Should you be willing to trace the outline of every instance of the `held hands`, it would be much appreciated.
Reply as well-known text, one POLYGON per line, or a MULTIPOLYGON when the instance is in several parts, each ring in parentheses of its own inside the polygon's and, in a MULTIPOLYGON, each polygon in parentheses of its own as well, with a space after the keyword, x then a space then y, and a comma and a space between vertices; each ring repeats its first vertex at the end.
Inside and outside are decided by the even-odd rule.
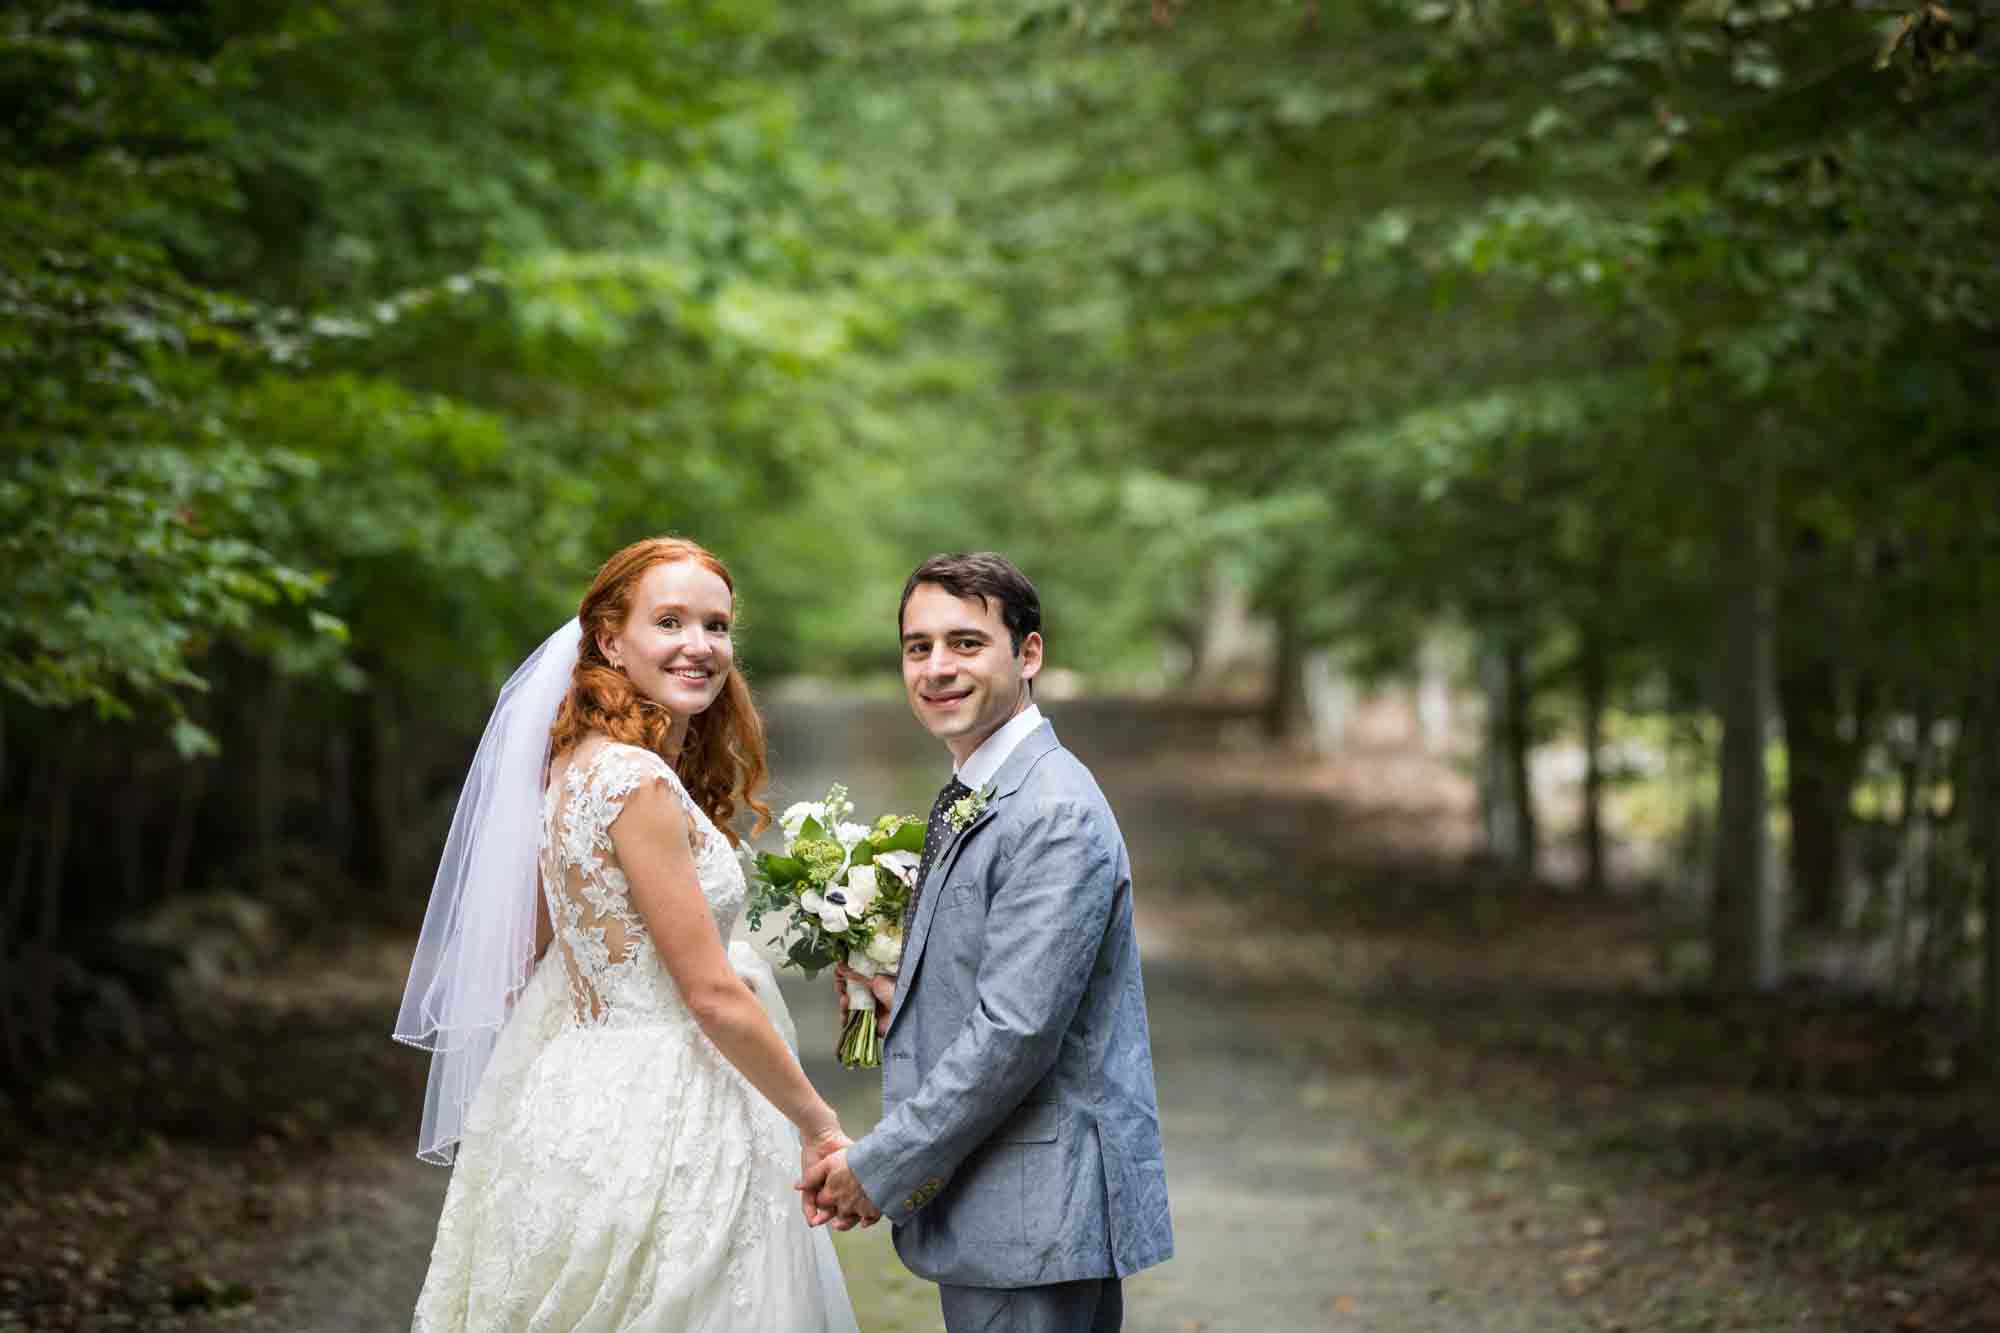
POLYGON ((831 1225, 834 1230, 845 1231, 858 1226, 869 1226, 880 1220, 881 1215, 847 1165, 846 1152, 852 1141, 837 1133, 817 1139, 805 1149, 802 1178, 794 1185, 802 1194, 802 1207, 809 1226, 831 1225))
MULTIPOLYGON (((845 1150, 854 1142, 836 1128, 816 1136, 803 1148, 801 1177, 794 1185, 801 1195, 802 1210, 809 1226, 829 1225, 838 1232, 875 1224, 881 1215, 847 1165, 845 1150)), ((848 1017, 847 986, 850 981, 864 982, 876 998, 878 1032, 885 1032, 896 981, 893 976, 865 977, 842 964, 837 966, 834 984, 841 1023, 848 1017)))
POLYGON ((816 1191, 805 1190, 803 1182, 819 1163, 835 1153, 841 1153, 854 1142, 836 1127, 822 1132, 805 1143, 802 1149, 801 1177, 794 1186, 802 1192, 802 1209, 809 1226, 817 1227, 835 1219, 836 1212, 820 1207, 816 1191))

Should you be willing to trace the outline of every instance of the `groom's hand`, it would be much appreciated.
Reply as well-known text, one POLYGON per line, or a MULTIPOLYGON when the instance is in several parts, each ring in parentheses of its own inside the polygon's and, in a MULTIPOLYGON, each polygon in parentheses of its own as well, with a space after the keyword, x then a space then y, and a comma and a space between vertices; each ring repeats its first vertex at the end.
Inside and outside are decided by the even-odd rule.
POLYGON ((865 983, 877 1001, 876 1009, 878 1034, 885 1035, 889 1025, 889 1016, 895 993, 896 979, 894 975, 865 976, 848 968, 844 962, 836 965, 836 987, 840 995, 840 1013, 843 1025, 847 1015, 846 987, 849 981, 859 981, 865 983))
POLYGON ((794 1187, 802 1189, 801 1199, 803 1212, 810 1228, 837 1220, 837 1211, 820 1208, 815 1191, 804 1190, 804 1181, 818 1164, 834 1153, 841 1153, 854 1142, 843 1133, 832 1131, 815 1138, 805 1144, 802 1150, 802 1168, 801 1181, 794 1187))
POLYGON ((836 1230, 847 1230, 857 1225, 870 1225, 879 1219, 880 1213, 848 1166, 844 1146, 811 1163, 796 1186, 805 1196, 808 1220, 815 1226, 828 1219, 836 1230))

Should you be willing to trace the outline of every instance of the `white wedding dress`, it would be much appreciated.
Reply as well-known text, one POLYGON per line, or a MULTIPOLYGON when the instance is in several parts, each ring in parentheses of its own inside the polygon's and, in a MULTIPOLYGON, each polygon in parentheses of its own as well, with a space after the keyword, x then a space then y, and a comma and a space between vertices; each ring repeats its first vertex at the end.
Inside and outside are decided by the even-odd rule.
MULTIPOLYGON (((540 869, 556 938, 513 1009, 469 1110, 412 1329, 417 1333, 599 1333, 853 1333, 856 1326, 827 1232, 807 1228, 792 1184, 801 1167, 795 1128, 722 1056, 695 1023, 634 909, 608 832, 627 798, 645 782, 662 781, 688 811, 701 889, 726 940, 746 900, 746 882, 732 847, 694 803, 664 759, 641 747, 592 740, 553 775, 543 805, 540 869)), ((750 945, 738 942, 730 957, 792 1039, 773 978, 750 945)))

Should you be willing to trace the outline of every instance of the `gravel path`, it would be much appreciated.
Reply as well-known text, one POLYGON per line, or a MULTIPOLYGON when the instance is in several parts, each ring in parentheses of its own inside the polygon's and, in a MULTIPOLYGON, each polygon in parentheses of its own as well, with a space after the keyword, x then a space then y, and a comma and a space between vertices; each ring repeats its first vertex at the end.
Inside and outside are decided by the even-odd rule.
MULTIPOLYGON (((1277 798, 1260 790, 1263 760, 1194 763, 1159 754, 1121 763, 1115 745, 1131 721, 1112 714, 1066 724, 1064 737, 1098 763, 1132 848, 1179 1254, 1128 1284, 1127 1327, 1141 1333, 1346 1329, 1426 1333, 1549 1333, 1560 1330, 1886 1328, 1891 1324, 1822 1317, 1810 1287, 1755 1259, 1703 1241, 1698 1219, 1567 1150, 1565 1116, 1529 1115, 1452 1051, 1429 1049, 1386 1014, 1392 1003, 1425 1008, 1423 961, 1307 929, 1262 903, 1288 891, 1303 849, 1338 841, 1352 856, 1313 868, 1310 893, 1418 904, 1423 887, 1385 875, 1371 851, 1384 837, 1416 838, 1429 848, 1462 838, 1464 810, 1432 789, 1456 781, 1440 770, 1364 764, 1359 782, 1277 798)), ((29 1328, 227 1328, 262 1333, 374 1333, 404 1327, 421 1281, 447 1174, 408 1155, 420 1081, 390 1082, 416 1070, 414 1054, 379 1055, 407 963, 407 941, 380 941, 298 985, 337 997, 277 1112, 278 1092, 238 1088, 240 1099, 275 1130, 252 1149, 200 1146, 200 1132, 82 1166, 54 1205, 48 1179, 25 1172, 5 1224, 57 1226, 103 1199, 133 1200, 129 1236, 104 1249, 143 1277, 196 1271, 255 1289, 246 1304, 216 1298, 179 1314, 24 1323, 7 1313, 32 1283, 0 1284, 0 1333, 29 1328), (353 1069, 380 1086, 346 1090, 314 1125, 312 1090, 353 1069)), ((903 1333, 939 1328, 934 1290, 900 1269, 884 1226, 836 1238, 864 1330, 903 1333)), ((895 714, 868 704, 806 734, 780 732, 781 801, 816 793, 835 757, 875 753, 895 714)), ((786 980, 810 1072, 858 1133, 880 1112, 875 1080, 835 1069, 829 986, 786 980)), ((922 807, 937 776, 930 749, 909 747, 846 773, 864 810, 922 807)), ((1453 958, 1474 968, 1492 952, 1474 944, 1453 958)))
MULTIPOLYGON (((1137 1333, 1335 1328, 1398 1330, 1547 1330, 1569 1327, 1576 1313, 1542 1264, 1523 1285, 1513 1253, 1494 1238, 1493 1218, 1463 1206, 1456 1181, 1440 1182, 1414 1167, 1408 1125, 1397 1120, 1406 1090, 1396 1079, 1360 1073, 1333 1080, 1311 1072, 1293 1029, 1311 1030, 1317 1046, 1343 1044, 1337 1026, 1351 1015, 1308 976, 1297 995, 1239 994, 1200 950, 1203 915, 1177 910, 1175 871, 1193 844, 1227 845, 1229 831, 1186 821, 1181 792, 1154 769, 1103 772, 1139 867, 1142 935, 1177 1237, 1177 1258, 1128 1284, 1127 1325, 1137 1333)), ((303 1245, 346 1261, 321 1265, 329 1278, 294 1308, 317 1308, 312 1333, 389 1328, 414 1299, 444 1174, 406 1159, 398 1147, 381 1155, 369 1194, 387 1204, 369 1216, 336 1214, 303 1245), (356 1285, 348 1274, 371 1271, 377 1280, 356 1285)), ((938 1328, 934 1289, 900 1269, 884 1226, 837 1239, 862 1326, 869 1333, 910 1333, 938 1328)), ((826 988, 786 975, 785 984, 812 1074, 857 1131, 880 1113, 873 1079, 841 1071, 825 1057, 834 1035, 826 988)), ((849 777, 862 804, 911 800, 908 760, 897 754, 882 769, 849 777)), ((820 779, 809 771, 780 794, 788 799, 812 792, 820 779)))

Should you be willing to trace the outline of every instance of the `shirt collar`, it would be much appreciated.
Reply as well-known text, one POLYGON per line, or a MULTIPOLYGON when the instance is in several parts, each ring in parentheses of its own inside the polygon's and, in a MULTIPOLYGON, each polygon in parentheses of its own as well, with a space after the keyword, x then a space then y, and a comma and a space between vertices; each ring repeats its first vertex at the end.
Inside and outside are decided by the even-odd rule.
POLYGON ((981 745, 955 772, 957 779, 970 789, 977 791, 991 781, 1017 746, 1043 724, 1043 718, 1037 706, 1031 703, 1026 709, 1012 718, 985 740, 981 745))

